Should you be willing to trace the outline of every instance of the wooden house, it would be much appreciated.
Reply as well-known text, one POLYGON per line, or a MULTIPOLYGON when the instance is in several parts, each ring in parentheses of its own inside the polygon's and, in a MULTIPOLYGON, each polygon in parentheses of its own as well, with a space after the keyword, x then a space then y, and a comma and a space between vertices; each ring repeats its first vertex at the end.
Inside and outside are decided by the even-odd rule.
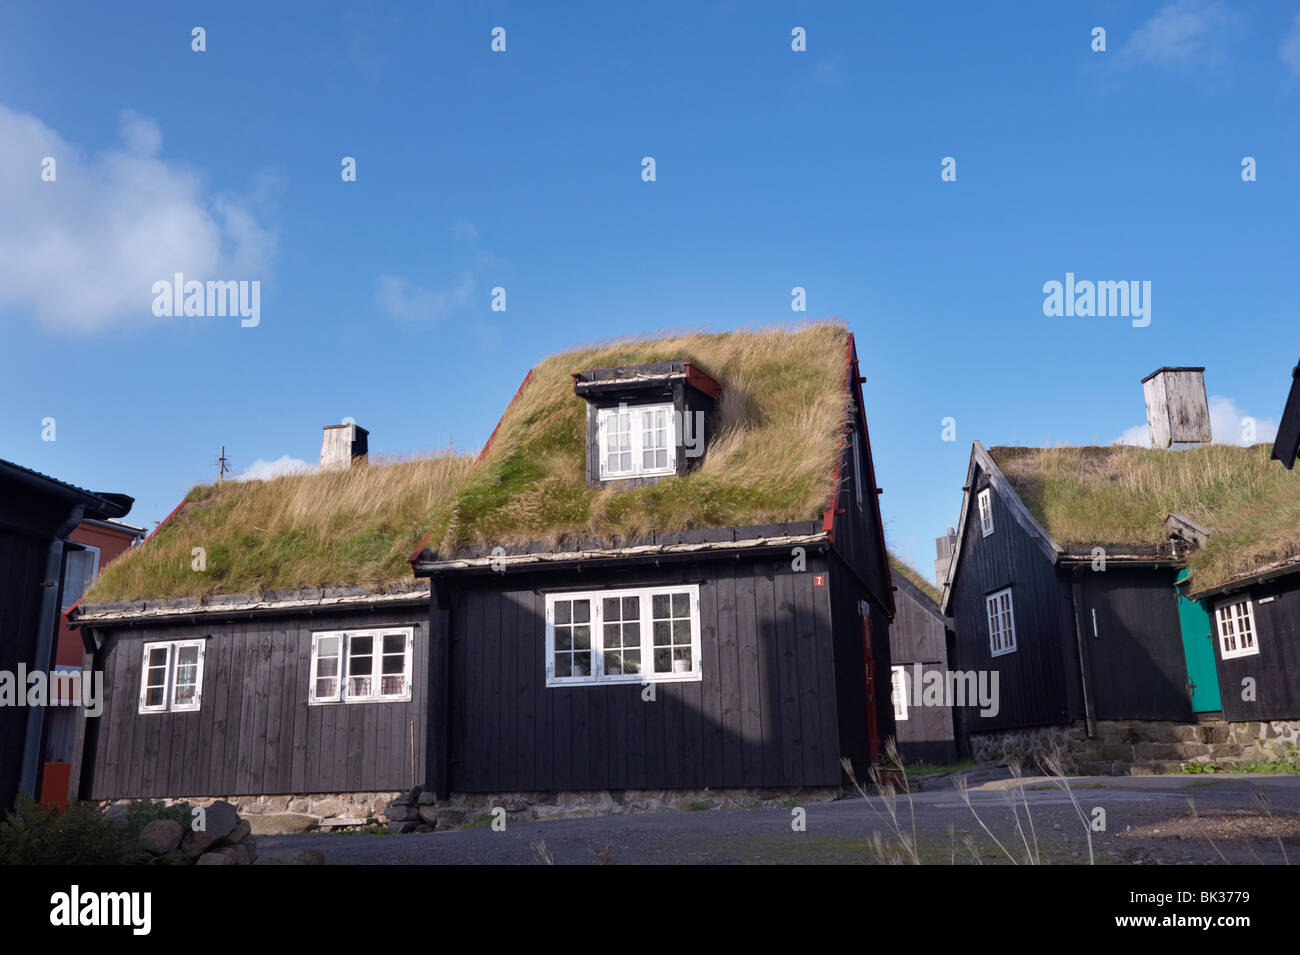
POLYGON ((40 793, 42 741, 48 733, 47 715, 55 710, 47 705, 27 705, 32 673, 44 673, 46 702, 50 702, 48 676, 53 667, 60 608, 61 582, 70 563, 69 553, 80 548, 68 540, 85 519, 107 520, 127 515, 134 501, 124 495, 88 491, 6 461, 0 461, 0 598, 0 674, 8 686, 0 689, 0 809, 12 808, 19 788, 33 795, 40 793))
MULTIPOLYGON (((1237 759, 1243 738, 1272 739, 1263 707, 1249 712, 1220 700, 1220 674, 1236 672, 1215 650, 1202 597, 1234 576, 1256 545, 1240 532, 1254 521, 1261 529, 1272 523, 1241 490, 1268 476, 1266 449, 1216 445, 1174 452, 1115 446, 1104 448, 986 448, 974 443, 963 498, 957 549, 941 606, 954 620, 958 667, 997 673, 1001 699, 995 713, 964 707, 963 722, 976 758, 1014 753, 1028 757, 1056 745, 1075 754, 1074 764, 1102 771, 1166 770, 1193 760, 1237 759)), ((1294 513, 1300 483, 1287 481, 1279 469, 1270 490, 1277 513, 1294 513)), ((1275 686, 1267 691, 1284 713, 1285 698, 1275 686)), ((1279 665, 1291 652, 1275 647, 1279 665)), ((1294 681, 1294 669, 1279 679, 1294 681)))
POLYGON ((197 489, 155 537, 104 576, 77 615, 113 685, 82 788, 92 798, 205 795, 321 798, 422 786, 445 799, 477 794, 666 790, 838 788, 845 756, 863 777, 893 725, 887 679, 877 692, 876 673, 888 674, 891 586, 853 338, 840 324, 620 342, 551 357, 529 373, 480 455, 403 509, 412 482, 383 479, 395 465, 365 464, 253 485, 197 489), (347 497, 367 502, 361 518, 315 512, 314 524, 337 536, 315 558, 280 549, 284 541, 309 537, 282 506, 271 533, 250 498, 305 494, 328 509, 349 481, 365 486, 347 497), (207 577, 157 569, 159 561, 181 559, 207 539, 207 577))
POLYGON ((895 614, 890 627, 891 669, 891 701, 893 705, 897 749, 905 763, 951 764, 961 756, 961 736, 955 725, 957 712, 945 692, 941 697, 937 690, 941 678, 946 689, 955 649, 955 634, 950 620, 943 615, 939 607, 941 592, 896 557, 892 562, 895 614))

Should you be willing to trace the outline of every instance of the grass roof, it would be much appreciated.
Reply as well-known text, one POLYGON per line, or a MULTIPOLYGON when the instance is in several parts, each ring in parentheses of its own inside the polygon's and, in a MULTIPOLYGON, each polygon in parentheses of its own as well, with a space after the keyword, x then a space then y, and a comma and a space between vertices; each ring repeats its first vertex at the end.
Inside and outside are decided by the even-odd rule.
POLYGON ((635 537, 647 532, 818 519, 830 498, 848 407, 845 367, 848 332, 841 323, 825 322, 791 328, 711 334, 695 333, 604 343, 551 356, 534 369, 528 384, 507 410, 481 461, 450 454, 339 471, 196 487, 152 539, 109 564, 83 600, 84 604, 357 585, 373 591, 414 583, 407 560, 428 532, 428 545, 447 555, 466 547, 594 537, 635 537), (709 423, 707 452, 701 464, 685 476, 634 489, 586 486, 586 402, 573 392, 573 371, 680 359, 690 360, 723 384, 723 393, 709 423), (204 547, 207 570, 192 571, 192 551, 204 547))
POLYGON ((456 497, 448 522, 428 542, 444 557, 468 546, 492 546, 593 537, 634 537, 649 532, 807 520, 820 517, 834 486, 834 471, 849 407, 845 376, 848 330, 836 321, 785 328, 712 334, 686 333, 650 340, 620 340, 552 355, 535 368, 526 388, 505 412, 496 437, 456 497), (586 401, 574 394, 572 373, 590 369, 687 359, 722 383, 723 392, 706 430, 707 450, 702 462, 685 476, 665 478, 652 485, 630 489, 614 485, 592 488, 586 485, 586 401))
POLYGON ((938 605, 941 601, 941 591, 936 587, 916 569, 891 552, 889 558, 892 573, 905 578, 938 605))
POLYGON ((1169 512, 1180 514, 1211 530, 1209 543, 1192 554, 1189 564, 1194 591, 1214 587, 1264 564, 1300 555, 1300 472, 1286 470, 1270 458, 1271 445, 1245 447, 1210 445, 1184 450, 1155 450, 1124 446, 1035 448, 995 447, 988 451, 1033 515, 1060 545, 1158 544, 1167 540, 1163 524, 1169 512))
POLYGON ((251 594, 316 587, 358 585, 373 590, 413 582, 407 559, 431 525, 445 519, 453 496, 467 476, 473 459, 453 453, 386 464, 378 461, 341 471, 284 476, 264 481, 232 481, 195 487, 150 540, 109 563, 81 602, 86 604, 215 594, 251 594), (192 570, 193 548, 204 548, 206 570, 192 570))

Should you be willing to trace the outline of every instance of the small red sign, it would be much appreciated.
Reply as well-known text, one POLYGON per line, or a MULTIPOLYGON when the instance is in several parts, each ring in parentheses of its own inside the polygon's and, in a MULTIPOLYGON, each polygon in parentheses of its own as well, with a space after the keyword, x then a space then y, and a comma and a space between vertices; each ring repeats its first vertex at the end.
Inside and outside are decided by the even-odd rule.
POLYGON ((814 574, 814 587, 826 587, 826 579, 824 574, 814 574))

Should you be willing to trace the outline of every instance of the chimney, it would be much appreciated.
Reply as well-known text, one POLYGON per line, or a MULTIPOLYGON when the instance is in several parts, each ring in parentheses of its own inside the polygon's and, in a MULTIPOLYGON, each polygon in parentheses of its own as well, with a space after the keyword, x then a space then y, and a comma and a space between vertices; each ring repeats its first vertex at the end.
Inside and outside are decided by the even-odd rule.
POLYGON ((954 528, 949 527, 944 536, 936 538, 935 582, 937 587, 942 588, 943 584, 948 572, 956 545, 956 534, 954 528))
POLYGON ((1168 449, 1172 443, 1209 443, 1212 439, 1211 427, 1203 375, 1205 367, 1163 367, 1142 379, 1152 448, 1168 449))
POLYGON ((321 471, 346 469, 359 462, 365 462, 368 457, 368 431, 355 424, 324 425, 319 465, 321 471))

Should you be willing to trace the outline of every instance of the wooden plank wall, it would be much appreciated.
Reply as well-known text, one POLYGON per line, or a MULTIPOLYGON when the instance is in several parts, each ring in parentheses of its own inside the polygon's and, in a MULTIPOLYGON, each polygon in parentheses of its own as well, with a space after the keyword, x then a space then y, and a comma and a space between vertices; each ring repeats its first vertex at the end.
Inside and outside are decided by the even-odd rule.
MULTIPOLYGON (((896 579, 897 588, 895 595, 896 615, 890 627, 891 665, 907 667, 909 680, 914 679, 912 665, 920 664, 922 673, 931 670, 947 671, 949 667, 946 639, 947 629, 944 620, 924 608, 909 581, 896 579)), ((907 720, 896 721, 898 749, 906 762, 949 763, 957 759, 953 712, 950 706, 917 706, 914 702, 917 691, 913 690, 909 693, 907 720)))
POLYGON ((837 785, 840 778, 829 589, 813 587, 813 574, 825 571, 824 561, 810 553, 807 572, 793 573, 788 559, 680 564, 661 568, 466 579, 452 590, 450 789, 459 792, 837 785), (547 687, 545 683, 545 594, 549 591, 699 583, 703 680, 657 685, 655 702, 644 701, 640 684, 547 687))
MULTIPOLYGON (((1224 717, 1234 721, 1300 720, 1300 577, 1293 575, 1266 584, 1256 585, 1249 590, 1257 632, 1258 654, 1222 660, 1215 622, 1215 653, 1224 717), (1254 680, 1254 701, 1243 700, 1244 682, 1248 677, 1254 680), (1260 603, 1261 598, 1275 597, 1269 603, 1260 603)), ((1215 600, 1207 601, 1213 622, 1215 600)))
MULTIPOLYGON (((992 497, 994 531, 988 538, 982 535, 976 506, 969 507, 960 558, 961 563, 950 606, 956 637, 956 670, 998 671, 1000 698, 997 716, 980 716, 979 707, 966 707, 961 715, 964 732, 979 733, 1028 726, 1061 725, 1084 717, 1068 684, 1074 677, 1066 665, 1074 647, 1074 631, 1062 625, 1067 618, 1055 569, 1041 549, 1011 515, 997 491, 992 497), (1017 651, 995 657, 990 652, 984 596, 1008 586, 1013 590, 1017 651)), ((984 477, 977 467, 974 479, 976 490, 984 485, 984 477)))
POLYGON ((82 795, 94 799, 401 790, 410 787, 425 777, 427 606, 414 606, 363 613, 322 614, 153 627, 110 632, 99 662, 105 672, 106 707, 88 739, 87 773, 83 776, 82 795), (312 633, 316 631, 391 626, 414 626, 411 702, 308 705, 312 633), (138 713, 143 643, 159 640, 206 637, 202 706, 196 712, 138 713))
MULTIPOLYGON (((48 541, 21 534, 0 532, 0 669, 15 674, 20 661, 30 670, 34 668, 34 656, 40 608, 39 599, 48 541)), ((0 710, 0 810, 12 809, 19 782, 27 721, 30 711, 27 707, 3 706, 0 710)))

